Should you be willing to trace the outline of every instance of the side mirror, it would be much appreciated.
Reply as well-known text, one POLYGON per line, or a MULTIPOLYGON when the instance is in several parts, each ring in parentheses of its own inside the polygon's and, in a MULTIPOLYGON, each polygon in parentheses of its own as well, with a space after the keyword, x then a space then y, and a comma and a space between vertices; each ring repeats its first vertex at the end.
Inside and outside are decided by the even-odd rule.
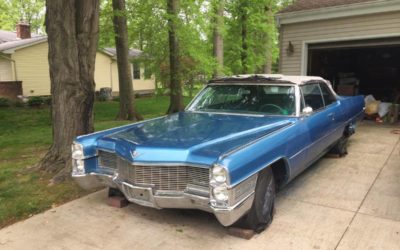
POLYGON ((303 114, 308 116, 309 115, 313 112, 313 111, 312 107, 306 106, 308 107, 303 108, 302 112, 303 114))

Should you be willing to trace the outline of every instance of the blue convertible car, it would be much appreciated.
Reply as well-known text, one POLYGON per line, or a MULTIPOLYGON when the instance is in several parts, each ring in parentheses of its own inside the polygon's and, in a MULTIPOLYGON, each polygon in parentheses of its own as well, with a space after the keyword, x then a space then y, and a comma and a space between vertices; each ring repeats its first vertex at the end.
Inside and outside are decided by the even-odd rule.
POLYGON ((363 96, 345 97, 337 96, 328 82, 318 77, 271 75, 242 75, 211 80, 183 112, 78 137, 72 147, 73 169, 72 176, 84 187, 89 188, 99 184, 107 185, 112 190, 122 192, 130 202, 156 208, 170 208, 199 209, 213 213, 223 226, 233 225, 254 230, 258 232, 262 231, 272 220, 276 190, 290 181, 323 155, 330 150, 340 155, 346 154, 347 139, 354 133, 357 120, 363 115, 364 103, 363 96))

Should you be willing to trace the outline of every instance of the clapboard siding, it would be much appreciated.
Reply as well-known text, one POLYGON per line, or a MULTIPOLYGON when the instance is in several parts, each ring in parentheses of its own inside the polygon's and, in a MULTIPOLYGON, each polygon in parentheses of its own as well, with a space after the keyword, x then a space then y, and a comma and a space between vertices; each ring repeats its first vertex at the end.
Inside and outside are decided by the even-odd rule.
MULTIPOLYGON (((11 56, 11 59, 15 61, 15 64, 18 80, 22 81, 23 89, 23 94, 26 96, 35 96, 50 95, 51 93, 48 57, 48 42, 44 42, 16 50, 11 56)), ((97 91, 101 88, 107 87, 111 88, 115 92, 119 92, 118 73, 116 61, 109 56, 101 52, 97 52, 96 57, 94 77, 97 91)), ((155 89, 155 80, 154 76, 150 79, 146 79, 142 76, 140 80, 133 80, 132 83, 135 91, 140 91, 153 92, 155 89)), ((0 57, 0 80, 15 80, 14 74, 11 61, 0 57)))
POLYGON ((365 37, 379 37, 392 34, 400 34, 400 12, 393 12, 350 17, 324 20, 291 24, 285 24, 281 26, 280 41, 281 39, 281 55, 280 72, 284 74, 295 75, 301 74, 302 49, 304 41, 331 40, 331 41, 338 40, 365 37), (294 51, 293 55, 288 55, 286 51, 289 42, 293 43, 294 51))
POLYGON ((50 79, 48 61, 48 45, 46 41, 42 43, 38 44, 18 50, 12 55, 12 59, 14 59, 17 71, 18 80, 22 81, 23 89, 23 94, 27 96, 40 95, 50 95, 50 79))
POLYGON ((0 56, 0 81, 14 81, 14 76, 12 66, 12 61, 8 60, 10 59, 1 58, 0 56))

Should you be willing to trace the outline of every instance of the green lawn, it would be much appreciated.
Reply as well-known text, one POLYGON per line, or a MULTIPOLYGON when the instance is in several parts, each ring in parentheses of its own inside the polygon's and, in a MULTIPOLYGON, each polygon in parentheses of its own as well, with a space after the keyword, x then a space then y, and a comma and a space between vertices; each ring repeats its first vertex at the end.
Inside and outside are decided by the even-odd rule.
MULTIPOLYGON (((23 219, 52 207, 81 196, 87 193, 79 188, 74 182, 70 181, 56 185, 48 186, 51 176, 43 173, 27 171, 28 166, 34 166, 44 154, 51 143, 51 120, 49 108, 38 109, 24 107, 26 108, 0 108, 0 228, 19 220, 23 219)), ((97 102, 95 105, 95 130, 101 130, 130 123, 127 121, 116 121, 115 119, 118 109, 119 102, 97 102)), ((137 110, 147 119, 164 115, 169 103, 169 97, 161 97, 141 98, 137 100, 137 110)), ((190 101, 188 97, 184 99, 186 104, 190 101)))

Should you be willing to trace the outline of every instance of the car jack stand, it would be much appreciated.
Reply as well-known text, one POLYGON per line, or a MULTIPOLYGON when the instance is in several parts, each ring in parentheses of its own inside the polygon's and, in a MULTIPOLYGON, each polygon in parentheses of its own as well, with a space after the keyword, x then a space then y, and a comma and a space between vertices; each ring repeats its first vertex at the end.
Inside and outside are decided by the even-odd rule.
POLYGON ((254 230, 249 229, 245 229, 236 227, 228 227, 228 234, 237 237, 242 238, 248 240, 249 240, 256 234, 254 230))
POLYGON ((122 208, 128 205, 129 203, 129 201, 128 201, 120 190, 113 188, 109 188, 108 193, 108 197, 107 204, 112 207, 118 208, 122 208))

